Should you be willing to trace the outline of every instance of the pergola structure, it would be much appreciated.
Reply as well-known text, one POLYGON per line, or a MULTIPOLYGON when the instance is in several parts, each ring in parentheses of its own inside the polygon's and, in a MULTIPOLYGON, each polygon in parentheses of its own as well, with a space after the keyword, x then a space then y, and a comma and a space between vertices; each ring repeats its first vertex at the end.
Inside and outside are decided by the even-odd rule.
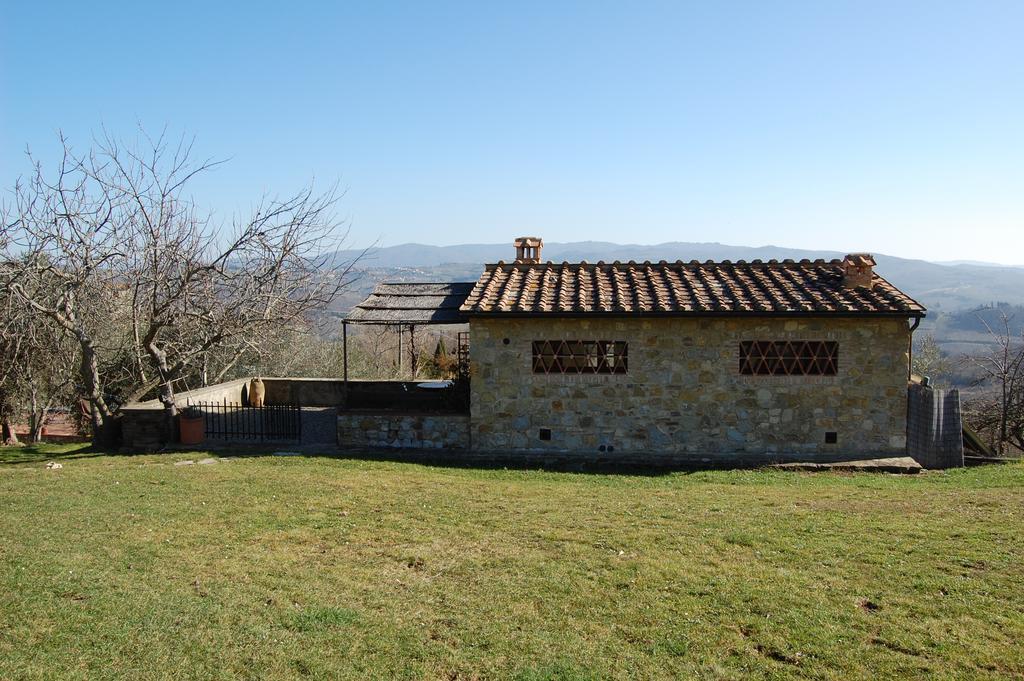
MULTIPOLYGON (((467 323, 461 314, 460 308, 474 287, 475 282, 427 282, 423 283, 380 283, 366 299, 355 307, 343 321, 343 354, 344 380, 348 382, 348 370, 347 325, 354 324, 394 326, 410 328, 410 333, 414 333, 415 326, 425 325, 450 325, 467 323)), ((401 371, 401 332, 399 338, 399 368, 401 371)))

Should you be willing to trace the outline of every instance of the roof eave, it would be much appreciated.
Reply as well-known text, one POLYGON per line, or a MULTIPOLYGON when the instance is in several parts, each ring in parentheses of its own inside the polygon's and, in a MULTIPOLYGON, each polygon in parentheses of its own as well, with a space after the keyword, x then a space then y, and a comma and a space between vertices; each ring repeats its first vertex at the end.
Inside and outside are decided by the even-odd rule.
POLYGON ((703 310, 701 311, 616 311, 604 312, 582 311, 462 311, 462 315, 467 319, 480 317, 495 318, 591 317, 623 318, 634 317, 688 318, 711 317, 755 318, 778 317, 860 318, 925 318, 926 310, 914 311, 752 311, 747 312, 703 310))

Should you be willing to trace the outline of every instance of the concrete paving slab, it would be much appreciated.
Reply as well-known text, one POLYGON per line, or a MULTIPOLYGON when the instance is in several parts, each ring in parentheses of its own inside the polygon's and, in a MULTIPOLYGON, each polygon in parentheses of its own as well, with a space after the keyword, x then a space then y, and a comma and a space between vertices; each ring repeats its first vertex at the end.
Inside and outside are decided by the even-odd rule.
POLYGON ((825 463, 796 462, 772 465, 772 467, 787 470, 811 471, 877 472, 903 474, 916 474, 925 469, 911 457, 892 457, 886 458, 825 463))

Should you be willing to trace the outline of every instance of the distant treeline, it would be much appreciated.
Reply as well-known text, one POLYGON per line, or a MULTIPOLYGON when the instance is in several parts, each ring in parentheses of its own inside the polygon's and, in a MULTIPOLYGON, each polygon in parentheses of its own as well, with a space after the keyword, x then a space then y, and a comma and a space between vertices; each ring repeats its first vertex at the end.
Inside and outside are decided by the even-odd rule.
POLYGON ((1018 333, 1024 326, 1024 306, 1011 304, 1007 302, 994 302, 988 305, 946 314, 942 321, 946 327, 956 329, 968 331, 987 332, 989 328, 998 332, 1003 330, 1003 316, 1011 319, 1011 329, 1016 329, 1018 333))

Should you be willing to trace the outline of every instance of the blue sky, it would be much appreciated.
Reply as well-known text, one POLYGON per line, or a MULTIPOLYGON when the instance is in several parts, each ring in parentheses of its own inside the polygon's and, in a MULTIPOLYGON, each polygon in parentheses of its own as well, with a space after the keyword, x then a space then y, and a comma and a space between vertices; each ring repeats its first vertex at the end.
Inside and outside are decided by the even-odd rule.
POLYGON ((195 197, 223 216, 246 209, 264 192, 288 193, 314 178, 324 186, 338 179, 347 192, 340 211, 351 223, 353 244, 505 242, 520 234, 538 234, 550 241, 602 240, 638 243, 697 241, 882 252, 909 257, 1024 263, 1024 2, 810 2, 768 3, 263 3, 9 2, 0 21, 0 183, 8 188, 27 167, 23 154, 26 144, 46 163, 55 154, 55 132, 61 128, 81 147, 103 126, 118 135, 133 135, 136 125, 194 135, 199 154, 231 160, 194 187, 195 197))

